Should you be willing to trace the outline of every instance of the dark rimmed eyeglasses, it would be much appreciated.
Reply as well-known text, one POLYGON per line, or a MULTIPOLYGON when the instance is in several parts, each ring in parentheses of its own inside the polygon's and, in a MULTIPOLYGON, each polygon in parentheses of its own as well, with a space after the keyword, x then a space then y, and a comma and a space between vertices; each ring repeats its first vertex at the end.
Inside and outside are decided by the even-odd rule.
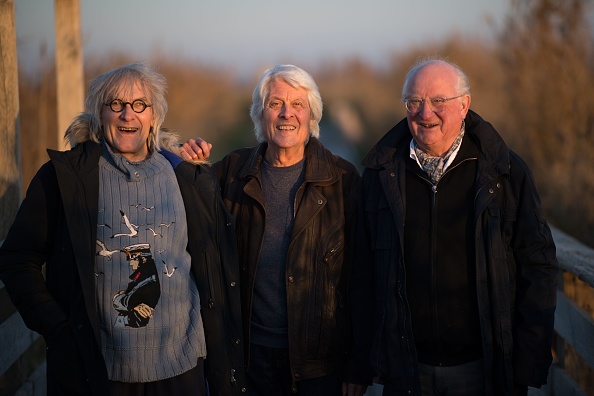
POLYGON ((129 104, 132 110, 136 113, 142 113, 147 107, 151 107, 153 104, 146 104, 143 100, 139 99, 133 100, 135 101, 129 102, 123 101, 119 99, 113 99, 110 103, 106 103, 105 106, 109 106, 112 111, 117 113, 122 112, 127 104, 129 104))

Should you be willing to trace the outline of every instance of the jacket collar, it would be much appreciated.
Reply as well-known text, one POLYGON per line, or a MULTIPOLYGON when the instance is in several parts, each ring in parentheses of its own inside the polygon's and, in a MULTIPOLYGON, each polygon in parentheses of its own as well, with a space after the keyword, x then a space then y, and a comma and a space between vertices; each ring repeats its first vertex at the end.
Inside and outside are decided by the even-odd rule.
MULTIPOLYGON (((478 148, 479 171, 492 177, 500 175, 507 175, 509 171, 510 155, 509 150, 504 141, 491 124, 482 119, 478 114, 470 110, 465 118, 465 140, 469 139, 478 148)), ((400 152, 405 149, 406 153, 412 136, 405 117, 385 135, 379 141, 362 160, 362 164, 365 168, 378 169, 394 167, 399 158, 403 158, 400 152)))
POLYGON ((363 159, 360 163, 366 168, 377 169, 393 167, 396 160, 396 153, 404 148, 408 148, 412 135, 408 127, 406 117, 396 125, 382 137, 363 159))
POLYGON ((84 143, 76 145, 75 147, 68 151, 63 152, 49 149, 47 151, 50 158, 56 167, 65 167, 62 169, 67 169, 81 175, 87 174, 97 167, 100 155, 101 155, 101 148, 100 144, 89 141, 84 142, 84 143))
MULTIPOLYGON (((99 158, 101 154, 101 145, 90 141, 86 141, 81 144, 76 145, 73 149, 64 152, 48 149, 48 154, 55 166, 66 167, 62 169, 70 169, 70 171, 74 171, 78 174, 87 174, 95 168, 98 164, 99 158)), ((174 169, 184 162, 180 157, 168 150, 163 149, 158 152, 163 155, 170 163, 174 169)))
MULTIPOLYGON (((314 183, 320 185, 331 184, 335 182, 339 177, 338 169, 334 164, 333 154, 322 145, 317 138, 310 137, 309 141, 305 147, 305 171, 304 182, 314 183)), ((238 174, 240 178, 260 178, 260 169, 268 144, 264 142, 252 148, 248 159, 238 174)))

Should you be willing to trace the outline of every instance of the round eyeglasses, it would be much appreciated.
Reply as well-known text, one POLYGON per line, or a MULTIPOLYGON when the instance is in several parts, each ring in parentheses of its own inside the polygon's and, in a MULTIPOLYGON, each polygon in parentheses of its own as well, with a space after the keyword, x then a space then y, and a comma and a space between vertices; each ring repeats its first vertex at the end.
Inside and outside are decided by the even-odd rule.
MULTIPOLYGON (((466 94, 462 94, 457 96, 448 98, 438 97, 433 98, 429 99, 429 101, 431 108, 434 112, 439 112, 444 110, 448 101, 459 98, 466 94)), ((426 100, 418 98, 408 98, 404 100, 405 107, 408 111, 413 114, 419 112, 426 100)))
POLYGON ((137 113, 142 113, 147 107, 151 107, 153 105, 145 103, 142 99, 137 99, 131 102, 126 102, 119 99, 113 99, 110 103, 106 103, 105 106, 109 106, 112 111, 117 113, 122 112, 127 104, 129 104, 132 110, 137 113))

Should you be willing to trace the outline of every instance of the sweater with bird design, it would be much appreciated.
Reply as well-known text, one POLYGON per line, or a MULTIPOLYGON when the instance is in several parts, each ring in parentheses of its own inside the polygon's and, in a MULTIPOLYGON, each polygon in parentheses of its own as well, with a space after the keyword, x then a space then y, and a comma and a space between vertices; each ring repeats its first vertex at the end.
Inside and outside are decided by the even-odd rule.
POLYGON ((125 382, 151 382, 179 375, 195 367, 199 358, 206 356, 205 338, 200 310, 200 301, 196 283, 190 280, 191 257, 186 249, 188 241, 185 209, 175 174, 170 162, 158 152, 154 152, 145 161, 131 162, 102 143, 102 155, 99 162, 99 209, 97 225, 97 252, 95 266, 97 299, 100 318, 102 351, 110 380, 125 382))

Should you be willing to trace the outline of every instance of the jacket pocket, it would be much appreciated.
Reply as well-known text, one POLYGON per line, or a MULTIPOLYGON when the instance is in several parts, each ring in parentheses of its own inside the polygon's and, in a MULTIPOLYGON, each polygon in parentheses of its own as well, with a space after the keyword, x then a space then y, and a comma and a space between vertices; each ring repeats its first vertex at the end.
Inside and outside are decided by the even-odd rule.
POLYGON ((369 200, 366 205, 366 219, 369 232, 371 233, 370 238, 373 250, 383 250, 390 249, 396 240, 395 233, 394 218, 390 206, 383 194, 375 201, 369 200))
POLYGON ((343 337, 336 329, 344 333, 344 327, 348 327, 348 321, 344 320, 347 305, 343 294, 340 289, 342 285, 342 274, 345 259, 344 232, 342 224, 338 224, 321 238, 318 250, 322 253, 317 261, 315 273, 313 292, 310 298, 308 334, 307 341, 307 357, 311 359, 326 358, 330 350, 343 343, 343 337))
POLYGON ((210 262, 208 252, 203 246, 199 246, 191 251, 192 259, 192 273, 197 286, 200 299, 200 305, 203 310, 212 309, 215 305, 216 301, 215 296, 215 290, 213 278, 214 274, 212 273, 213 269, 210 262))
POLYGON ((63 395, 91 395, 84 367, 84 365, 74 339, 67 326, 63 331, 69 334, 63 334, 55 340, 46 340, 47 347, 46 353, 48 394, 63 395))

